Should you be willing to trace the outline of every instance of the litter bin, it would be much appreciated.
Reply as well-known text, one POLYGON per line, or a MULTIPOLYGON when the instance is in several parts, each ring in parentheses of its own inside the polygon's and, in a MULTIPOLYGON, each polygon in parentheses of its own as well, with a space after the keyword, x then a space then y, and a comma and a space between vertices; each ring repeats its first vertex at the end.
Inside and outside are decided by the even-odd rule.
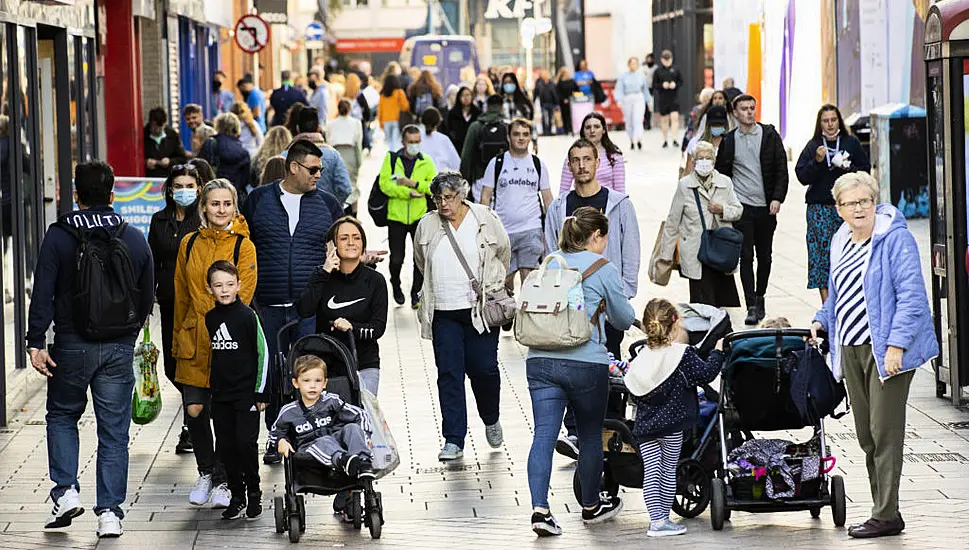
POLYGON ((926 111, 920 107, 902 104, 887 104, 871 110, 869 115, 871 122, 871 156, 872 174, 879 183, 880 191, 880 202, 892 204, 901 211, 906 218, 928 218, 930 214, 928 155, 926 146, 927 140, 926 111))

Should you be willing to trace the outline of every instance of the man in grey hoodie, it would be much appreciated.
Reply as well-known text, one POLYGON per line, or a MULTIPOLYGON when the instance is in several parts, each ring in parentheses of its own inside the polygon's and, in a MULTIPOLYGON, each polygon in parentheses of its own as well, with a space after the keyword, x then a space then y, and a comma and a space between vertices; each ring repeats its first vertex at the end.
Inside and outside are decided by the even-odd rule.
MULTIPOLYGON (((626 194, 601 186, 595 177, 600 161, 597 148, 585 139, 575 140, 568 152, 568 164, 574 178, 574 189, 566 194, 559 195, 552 203, 548 210, 545 226, 546 250, 553 251, 558 249, 559 234, 566 218, 579 207, 592 206, 607 216, 610 222, 607 245, 604 256, 617 267, 621 275, 626 296, 631 299, 637 294, 641 251, 638 222, 633 204, 626 194)), ((556 446, 557 451, 573 458, 578 456, 573 415, 570 410, 566 413, 565 424, 569 435, 560 439, 556 446)), ((614 328, 606 321, 606 349, 617 358, 621 357, 621 343, 625 332, 614 328)))

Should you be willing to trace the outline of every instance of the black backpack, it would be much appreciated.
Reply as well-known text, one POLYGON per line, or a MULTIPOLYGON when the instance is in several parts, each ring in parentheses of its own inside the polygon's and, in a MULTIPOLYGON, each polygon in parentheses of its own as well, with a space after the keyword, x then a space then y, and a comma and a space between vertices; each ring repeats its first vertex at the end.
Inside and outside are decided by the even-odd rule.
POLYGON ((143 326, 138 311, 138 287, 130 251, 122 237, 128 225, 125 221, 116 227, 78 228, 63 222, 55 223, 78 240, 76 285, 72 303, 74 328, 85 339, 95 341, 108 341, 135 333, 143 326))
POLYGON ((508 126, 503 122, 497 121, 484 124, 479 131, 478 145, 481 161, 485 167, 491 160, 507 151, 509 147, 508 132, 508 126))
POLYGON ((819 350, 806 344, 804 350, 795 352, 790 360, 795 367, 790 380, 790 397, 805 424, 815 424, 828 415, 836 419, 845 415, 847 411, 836 414, 834 412, 840 403, 846 399, 847 393, 843 382, 836 381, 819 350))
MULTIPOLYGON (((388 226, 388 210, 389 198, 382 190, 379 185, 380 175, 378 174, 374 181, 368 200, 367 206, 370 215, 377 227, 384 227, 388 226)), ((393 173, 397 158, 397 153, 394 151, 389 151, 390 159, 391 175, 393 173)))

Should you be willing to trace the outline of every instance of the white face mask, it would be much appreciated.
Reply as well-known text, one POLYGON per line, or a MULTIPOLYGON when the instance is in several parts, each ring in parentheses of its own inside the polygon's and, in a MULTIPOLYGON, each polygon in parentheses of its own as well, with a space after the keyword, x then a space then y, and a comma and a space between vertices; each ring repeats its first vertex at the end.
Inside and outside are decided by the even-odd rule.
POLYGON ((410 143, 406 145, 406 151, 409 156, 417 156, 421 151, 421 147, 419 143, 410 143))
POLYGON ((714 169, 714 161, 710 159, 700 159, 695 162, 695 172, 699 175, 705 177, 711 174, 714 169))

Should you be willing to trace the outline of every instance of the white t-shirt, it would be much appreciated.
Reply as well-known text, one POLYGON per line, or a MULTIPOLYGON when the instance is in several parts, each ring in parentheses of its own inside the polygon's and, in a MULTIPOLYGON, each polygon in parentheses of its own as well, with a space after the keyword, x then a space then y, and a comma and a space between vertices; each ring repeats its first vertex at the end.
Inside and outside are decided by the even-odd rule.
POLYGON ((421 145, 421 149, 423 154, 430 157, 438 171, 449 170, 459 171, 461 159, 453 144, 447 136, 438 131, 433 132, 431 135, 427 135, 422 124, 420 130, 422 140, 421 145))
MULTIPOLYGON (((445 235, 441 239, 434 252, 432 260, 434 265, 433 278, 433 288, 435 300, 435 309, 449 311, 473 308, 475 298, 469 278, 451 244, 450 239, 445 235)), ((475 272, 480 262, 477 241, 478 223, 474 215, 469 211, 456 231, 449 223, 457 242, 470 268, 475 272)))
POLYGON ((287 213, 289 224, 289 231, 291 236, 294 234, 300 218, 300 202, 303 194, 293 194, 280 187, 282 193, 280 198, 283 206, 287 213))
MULTIPOLYGON (((494 207, 508 234, 520 233, 541 228, 541 216, 540 191, 550 189, 549 171, 545 163, 541 162, 541 178, 536 172, 533 160, 530 154, 522 158, 514 158, 510 152, 505 152, 503 160, 503 166, 498 178, 498 187, 494 192, 494 207)), ((495 182, 496 158, 489 162, 481 182, 483 187, 494 188, 495 182)))

